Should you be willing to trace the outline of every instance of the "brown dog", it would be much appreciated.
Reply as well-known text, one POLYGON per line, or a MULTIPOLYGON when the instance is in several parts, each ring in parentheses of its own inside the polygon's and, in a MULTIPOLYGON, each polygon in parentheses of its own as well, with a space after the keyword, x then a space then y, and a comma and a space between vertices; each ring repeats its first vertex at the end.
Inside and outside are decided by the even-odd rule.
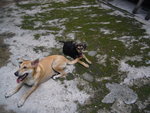
POLYGON ((47 80, 57 73, 60 73, 57 75, 53 77, 55 78, 62 77, 66 76, 66 72, 65 74, 64 69, 65 68, 67 64, 74 64, 76 63, 81 59, 79 58, 74 59, 76 60, 70 61, 63 56, 59 55, 53 55, 51 56, 46 57, 39 61, 39 59, 32 61, 26 60, 22 60, 24 61, 20 62, 19 70, 15 72, 15 76, 17 76, 18 77, 17 82, 18 82, 18 86, 14 89, 8 93, 6 93, 5 97, 7 98, 11 96, 17 92, 18 92, 21 87, 25 84, 29 86, 32 86, 30 90, 25 94, 23 96, 20 101, 19 100, 18 107, 24 106, 23 105, 25 101, 29 96, 40 84, 41 83, 47 80))

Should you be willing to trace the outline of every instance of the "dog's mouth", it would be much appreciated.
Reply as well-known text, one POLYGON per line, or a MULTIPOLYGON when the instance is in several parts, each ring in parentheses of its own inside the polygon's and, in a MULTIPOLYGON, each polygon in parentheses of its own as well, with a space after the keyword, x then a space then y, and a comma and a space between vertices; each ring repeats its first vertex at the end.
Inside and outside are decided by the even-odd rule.
POLYGON ((17 79, 17 83, 19 83, 25 79, 28 75, 28 73, 26 73, 23 75, 18 77, 17 79))

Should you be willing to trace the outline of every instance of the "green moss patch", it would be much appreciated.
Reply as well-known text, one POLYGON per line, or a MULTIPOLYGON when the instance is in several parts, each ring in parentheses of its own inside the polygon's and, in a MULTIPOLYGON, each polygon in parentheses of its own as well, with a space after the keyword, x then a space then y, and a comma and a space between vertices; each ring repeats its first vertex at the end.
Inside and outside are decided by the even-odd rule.
POLYGON ((43 46, 37 46, 32 49, 37 53, 44 52, 45 52, 48 50, 43 46))

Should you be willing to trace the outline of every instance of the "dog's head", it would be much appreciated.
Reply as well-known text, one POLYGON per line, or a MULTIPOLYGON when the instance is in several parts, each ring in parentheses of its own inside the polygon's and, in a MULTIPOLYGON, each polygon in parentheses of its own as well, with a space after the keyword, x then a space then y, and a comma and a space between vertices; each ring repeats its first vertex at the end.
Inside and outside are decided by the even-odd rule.
POLYGON ((25 78, 28 76, 32 76, 32 74, 33 74, 35 70, 38 65, 39 61, 39 59, 32 61, 27 60, 23 60, 19 62, 19 69, 14 73, 17 78, 18 76, 17 80, 17 84, 18 83, 22 81, 26 79, 25 78))
POLYGON ((76 43, 75 45, 77 52, 81 54, 84 53, 87 46, 85 43, 76 43))

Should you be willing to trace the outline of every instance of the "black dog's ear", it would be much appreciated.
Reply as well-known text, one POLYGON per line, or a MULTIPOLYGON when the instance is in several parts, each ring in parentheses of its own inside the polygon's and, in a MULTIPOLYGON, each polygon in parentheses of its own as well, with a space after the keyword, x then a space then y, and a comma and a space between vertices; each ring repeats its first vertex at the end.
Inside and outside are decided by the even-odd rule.
POLYGON ((79 44, 75 42, 73 42, 74 46, 77 47, 78 47, 79 44))
POLYGON ((87 47, 87 44, 85 43, 83 43, 84 49, 88 48, 87 47))
POLYGON ((80 43, 81 47, 82 45, 85 50, 87 47, 87 45, 84 41, 84 43, 80 43))

